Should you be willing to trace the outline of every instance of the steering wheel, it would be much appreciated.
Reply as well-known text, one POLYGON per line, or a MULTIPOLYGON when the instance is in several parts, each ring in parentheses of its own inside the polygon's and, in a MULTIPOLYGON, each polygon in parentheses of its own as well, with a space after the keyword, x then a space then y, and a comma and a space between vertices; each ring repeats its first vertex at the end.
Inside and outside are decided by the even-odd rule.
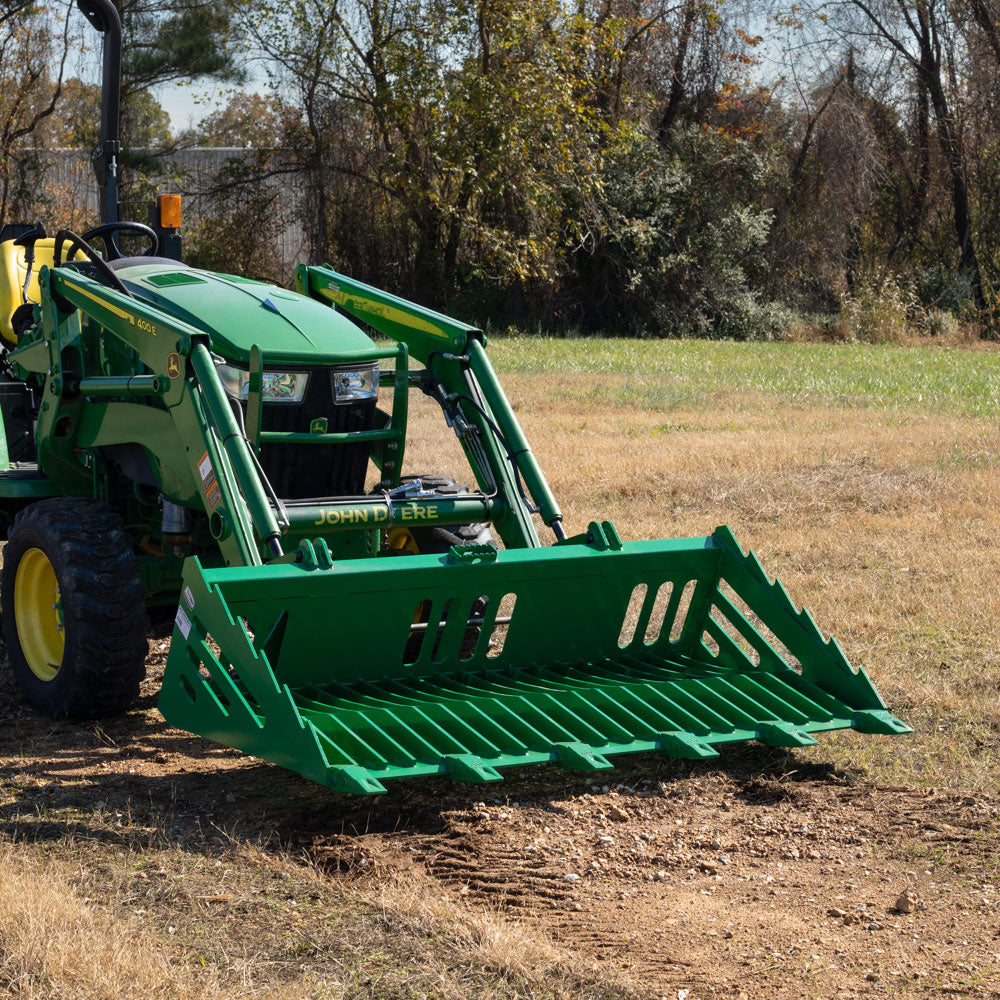
POLYGON ((142 256, 157 256, 159 249, 159 239, 155 231, 150 227, 141 223, 124 221, 104 223, 84 233, 81 238, 84 242, 89 243, 96 238, 101 240, 105 249, 105 260, 112 261, 125 257, 115 239, 116 234, 126 232, 132 232, 146 237, 149 242, 149 247, 143 252, 142 256))
MULTIPOLYGON (((65 267, 73 262, 69 259, 62 260, 64 243, 69 245, 69 256, 74 256, 76 251, 81 251, 96 268, 104 284, 130 297, 134 297, 115 272, 110 268, 108 264, 86 240, 68 230, 62 229, 56 233, 54 248, 54 266, 58 268, 65 267)), ((105 226, 138 226, 141 224, 127 223, 121 224, 113 223, 105 226)), ((149 227, 142 226, 142 230, 149 227)))

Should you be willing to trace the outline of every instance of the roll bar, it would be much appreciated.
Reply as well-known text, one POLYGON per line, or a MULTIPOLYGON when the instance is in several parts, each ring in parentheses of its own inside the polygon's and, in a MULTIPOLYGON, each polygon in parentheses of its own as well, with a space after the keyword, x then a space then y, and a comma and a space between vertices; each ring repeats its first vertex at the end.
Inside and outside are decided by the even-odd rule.
POLYGON ((88 20, 103 36, 103 57, 100 142, 92 153, 92 161, 99 186, 100 216, 101 223, 121 221, 118 190, 118 174, 120 163, 120 113, 122 46, 122 28, 120 16, 112 0, 77 0, 77 5, 88 20))

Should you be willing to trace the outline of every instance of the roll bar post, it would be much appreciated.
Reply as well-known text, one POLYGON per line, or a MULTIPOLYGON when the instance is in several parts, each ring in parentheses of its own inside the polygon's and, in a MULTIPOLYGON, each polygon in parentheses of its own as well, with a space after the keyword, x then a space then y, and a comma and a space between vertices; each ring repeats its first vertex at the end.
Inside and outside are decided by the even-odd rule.
POLYGON ((100 214, 101 223, 120 222, 120 211, 118 187, 118 176, 120 165, 120 120, 122 41, 122 27, 119 13, 112 0, 77 0, 77 5, 93 26, 104 36, 101 109, 101 127, 99 143, 92 153, 92 161, 99 186, 100 214))

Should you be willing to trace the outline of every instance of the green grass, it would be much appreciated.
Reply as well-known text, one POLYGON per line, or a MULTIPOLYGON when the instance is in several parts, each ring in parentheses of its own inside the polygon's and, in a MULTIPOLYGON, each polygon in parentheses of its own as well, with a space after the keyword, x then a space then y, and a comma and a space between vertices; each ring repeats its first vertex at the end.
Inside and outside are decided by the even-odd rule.
POLYGON ((681 405, 706 405, 716 396, 759 391, 777 397, 786 404, 821 404, 924 411, 994 417, 1000 415, 1000 351, 931 346, 791 343, 742 343, 692 340, 562 339, 493 336, 490 341, 489 352, 500 373, 541 374, 580 372, 635 376, 637 382, 623 391, 617 381, 599 395, 620 398, 624 404, 669 410, 681 405))

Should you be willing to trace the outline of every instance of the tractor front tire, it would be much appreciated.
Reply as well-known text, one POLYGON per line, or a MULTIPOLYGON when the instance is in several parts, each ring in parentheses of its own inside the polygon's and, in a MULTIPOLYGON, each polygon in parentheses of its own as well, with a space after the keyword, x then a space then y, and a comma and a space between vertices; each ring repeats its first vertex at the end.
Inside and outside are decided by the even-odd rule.
POLYGON ((139 562, 118 515, 105 503, 85 498, 56 498, 35 502, 20 512, 11 528, 0 572, 0 603, 9 664, 25 699, 35 708, 54 719, 89 719, 121 713, 138 697, 147 651, 145 597, 139 562))
MULTIPOLYGON (((468 523, 448 526, 422 525, 395 528, 390 530, 390 547, 399 554, 447 554, 453 546, 496 543, 489 523, 468 523)), ((430 474, 401 476, 401 484, 419 479, 427 492, 432 492, 443 498, 449 498, 469 492, 467 487, 451 478, 430 474)), ((471 656, 477 644, 481 629, 480 625, 468 625, 461 648, 463 657, 471 656)), ((416 658, 422 637, 412 632, 406 647, 405 659, 409 662, 416 658)), ((479 597, 473 604, 470 616, 482 617, 486 610, 486 601, 479 597)), ((424 609, 418 616, 419 621, 426 623, 428 610, 424 609)))
MULTIPOLYGON (((446 554, 453 545, 483 544, 495 541, 489 523, 470 523, 461 525, 443 526, 414 525, 401 530, 412 539, 412 545, 402 545, 403 550, 411 553, 418 552, 422 554, 446 554)), ((430 474, 401 476, 400 485, 419 479, 425 491, 432 492, 446 500, 468 492, 467 487, 451 478, 430 474)))

